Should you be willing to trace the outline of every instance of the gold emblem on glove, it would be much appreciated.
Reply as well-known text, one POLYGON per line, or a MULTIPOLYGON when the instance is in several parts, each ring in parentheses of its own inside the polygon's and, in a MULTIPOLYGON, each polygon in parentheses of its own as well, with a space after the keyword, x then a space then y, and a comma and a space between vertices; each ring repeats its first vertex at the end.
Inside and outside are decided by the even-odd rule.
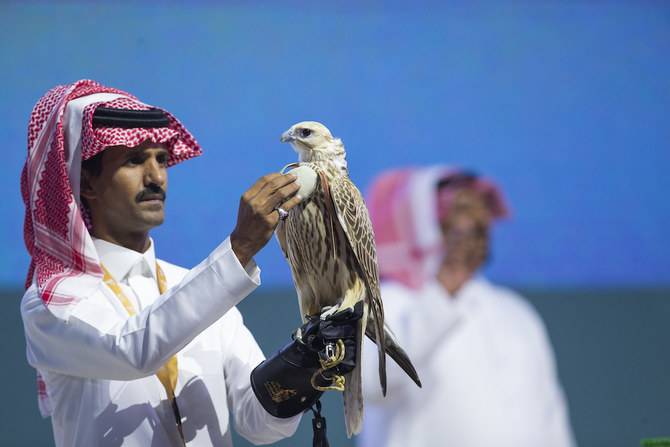
POLYGON ((272 400, 277 403, 287 400, 297 394, 296 390, 290 389, 282 389, 281 385, 277 382, 274 381, 264 382, 264 385, 270 395, 272 400))

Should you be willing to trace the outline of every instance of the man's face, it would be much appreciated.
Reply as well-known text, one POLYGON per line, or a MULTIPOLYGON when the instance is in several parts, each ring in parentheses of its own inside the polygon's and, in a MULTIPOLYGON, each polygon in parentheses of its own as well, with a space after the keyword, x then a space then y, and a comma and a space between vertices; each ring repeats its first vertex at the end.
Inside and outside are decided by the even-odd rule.
POLYGON ((98 177, 82 171, 82 196, 86 198, 90 209, 94 235, 118 243, 129 237, 138 237, 142 235, 148 235, 148 231, 162 224, 164 220, 164 205, 167 186, 167 162, 169 154, 165 144, 157 144, 148 140, 133 148, 122 146, 109 147, 102 153, 102 171, 98 177))
POLYGON ((442 225, 446 254, 444 262, 454 266, 458 266, 473 270, 478 268, 488 259, 488 244, 490 220, 490 214, 484 202, 480 197, 468 190, 463 190, 456 194, 448 215, 442 225))

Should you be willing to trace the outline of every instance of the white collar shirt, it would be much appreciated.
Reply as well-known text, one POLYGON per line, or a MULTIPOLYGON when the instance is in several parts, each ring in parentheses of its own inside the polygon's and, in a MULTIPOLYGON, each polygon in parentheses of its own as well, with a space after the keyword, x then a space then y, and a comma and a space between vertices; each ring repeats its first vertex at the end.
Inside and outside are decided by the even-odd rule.
POLYGON ((103 265, 118 284, 135 309, 139 311, 152 303, 160 294, 158 286, 155 253, 153 240, 150 239, 150 246, 143 254, 97 238, 93 238, 94 244, 103 265))

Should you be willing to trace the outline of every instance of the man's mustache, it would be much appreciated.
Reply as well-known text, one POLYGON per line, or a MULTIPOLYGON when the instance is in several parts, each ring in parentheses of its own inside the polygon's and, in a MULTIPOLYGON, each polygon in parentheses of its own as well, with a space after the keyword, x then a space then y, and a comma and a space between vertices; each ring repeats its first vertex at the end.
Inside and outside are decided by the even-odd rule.
POLYGON ((140 202, 146 200, 154 200, 159 199, 164 201, 166 198, 166 193, 160 186, 156 185, 150 185, 136 195, 136 202, 140 202))

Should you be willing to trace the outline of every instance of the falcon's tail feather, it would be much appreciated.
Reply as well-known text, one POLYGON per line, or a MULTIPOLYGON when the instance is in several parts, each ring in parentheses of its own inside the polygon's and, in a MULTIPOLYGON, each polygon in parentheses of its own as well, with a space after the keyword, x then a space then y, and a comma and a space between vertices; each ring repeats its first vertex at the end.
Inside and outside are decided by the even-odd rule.
POLYGON ((373 306, 369 310, 367 317, 370 324, 367 324, 365 334, 376 343, 378 348, 378 364, 380 383, 383 395, 386 396, 387 386, 386 363, 385 351, 387 350, 384 324, 383 317, 383 310, 380 299, 370 299, 365 301, 369 306, 373 306))
MULTIPOLYGON (((362 374, 361 361, 362 349, 362 338, 358 338, 357 342, 356 365, 353 371, 345 375, 345 388, 342 395, 346 428, 348 437, 360 433, 362 429, 363 421, 364 407, 362 383, 362 374)), ((358 321, 358 327, 359 333, 365 332, 365 321, 363 318, 358 321)))
MULTIPOLYGON (((409 357, 403 348, 398 343, 397 339, 388 325, 384 324, 385 351, 405 372, 416 384, 420 389, 422 386, 419 376, 409 357)), ((366 334, 371 340, 376 342, 376 340, 374 332, 370 330, 369 325, 366 334)), ((383 386, 384 395, 385 394, 385 390, 383 386)))

